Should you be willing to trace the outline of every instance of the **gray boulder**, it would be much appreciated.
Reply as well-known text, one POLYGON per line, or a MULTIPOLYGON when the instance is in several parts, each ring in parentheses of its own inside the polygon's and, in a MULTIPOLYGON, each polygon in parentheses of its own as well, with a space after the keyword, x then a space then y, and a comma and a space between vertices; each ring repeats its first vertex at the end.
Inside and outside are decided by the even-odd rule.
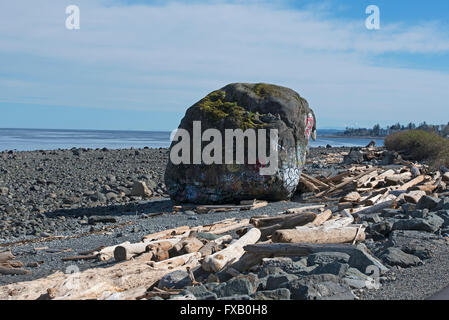
POLYGON ((247 300, 254 300, 248 295, 233 295, 231 296, 227 296, 218 298, 217 300, 240 300, 238 301, 247 300))
POLYGON ((449 210, 449 197, 444 197, 446 198, 441 199, 441 201, 440 201, 435 209, 438 210, 449 210))
POLYGON ((259 291, 252 295, 250 296, 255 300, 289 300, 291 295, 289 290, 286 288, 279 288, 281 289, 271 290, 259 291))
POLYGON ((210 291, 203 285, 198 285, 200 286, 191 286, 185 287, 183 291, 179 294, 183 295, 187 295, 189 293, 194 295, 197 300, 216 300, 218 296, 214 293, 210 291))
POLYGON ((435 213, 438 216, 444 221, 442 227, 445 228, 448 226, 449 226, 449 209, 447 210, 441 210, 435 213))
POLYGON ((288 288, 291 293, 291 299, 298 300, 354 300, 355 296, 352 292, 350 288, 345 282, 334 275, 326 274, 320 275, 312 275, 303 277, 293 281, 288 284, 288 288))
POLYGON ((399 249, 399 248, 392 247, 385 250, 385 252, 381 255, 381 259, 388 265, 393 266, 399 266, 405 268, 420 265, 422 264, 422 261, 416 256, 409 254, 406 253, 399 249))
POLYGON ((381 286, 380 285, 377 280, 359 271, 358 269, 354 268, 349 268, 346 272, 342 280, 352 288, 361 289, 365 288, 370 289, 377 289, 381 286))
POLYGON ((341 263, 336 261, 334 262, 320 265, 314 269, 311 273, 312 274, 331 274, 335 275, 339 277, 343 277, 349 267, 349 265, 345 263, 341 263))
POLYGON ((250 295, 255 292, 257 288, 249 279, 241 277, 242 278, 234 278, 228 281, 217 286, 213 291, 219 297, 226 297, 238 295, 250 295))
POLYGON ((347 156, 345 155, 343 160, 343 164, 359 164, 363 162, 364 161, 364 157, 363 154, 360 150, 355 149, 351 149, 347 156))
POLYGON ((370 253, 366 246, 362 244, 357 244, 357 250, 355 250, 351 253, 349 263, 348 261, 349 266, 355 268, 364 273, 373 268, 376 268, 381 274, 389 270, 379 260, 370 253))
MULTIPOLYGON (((202 161, 193 162, 194 151, 190 153, 189 163, 174 164, 171 156, 165 172, 165 183, 169 195, 175 202, 206 203, 227 203, 250 199, 283 200, 291 197, 297 186, 306 158, 306 154, 309 138, 315 136, 316 128, 316 119, 306 100, 293 90, 275 85, 263 84, 233 83, 211 93, 188 109, 179 126, 188 132, 192 141, 194 121, 201 121, 201 134, 208 129, 217 129, 222 135, 221 149, 216 152, 217 157, 221 155, 222 164, 207 164, 202 161), (262 168, 269 164, 259 162, 252 164, 247 161, 247 146, 245 146, 245 164, 224 164, 225 145, 225 129, 241 130, 254 129, 258 134, 260 129, 270 130, 277 129, 279 138, 276 148, 278 152, 278 161, 274 174, 262 175, 262 168)), ((264 145, 269 149, 269 139, 258 141, 255 146, 264 145)), ((197 139, 201 145, 200 150, 211 143, 210 141, 201 141, 197 139)), ((169 150, 179 151, 174 148, 180 141, 174 140, 169 150)), ((193 150, 193 142, 190 140, 190 150, 193 150)), ((236 143, 233 144, 233 151, 235 156, 236 143)), ((257 149, 257 154, 262 150, 257 149)))
POLYGON ((310 267, 310 265, 320 264, 328 264, 333 262, 348 263, 350 259, 350 257, 347 253, 339 252, 321 252, 313 254, 312 254, 307 257, 307 263, 310 267))
POLYGON ((414 218, 407 220, 399 220, 395 222, 393 226, 393 230, 411 230, 431 232, 432 233, 437 231, 443 224, 444 220, 438 216, 434 214, 428 214, 428 216, 424 218, 414 218))
POLYGON ((280 288, 286 284, 297 279, 298 279, 298 277, 294 275, 290 274, 286 274, 282 275, 273 275, 268 277, 266 285, 266 289, 269 290, 274 290, 280 288))
POLYGON ((158 288, 161 289, 165 288, 170 289, 179 289, 183 288, 192 284, 189 275, 186 271, 181 270, 177 270, 167 274, 163 276, 160 280, 158 284, 158 288))
POLYGON ((417 209, 427 209, 431 210, 437 207, 440 201, 440 199, 433 197, 425 195, 426 196, 421 197, 418 203, 417 204, 417 209))

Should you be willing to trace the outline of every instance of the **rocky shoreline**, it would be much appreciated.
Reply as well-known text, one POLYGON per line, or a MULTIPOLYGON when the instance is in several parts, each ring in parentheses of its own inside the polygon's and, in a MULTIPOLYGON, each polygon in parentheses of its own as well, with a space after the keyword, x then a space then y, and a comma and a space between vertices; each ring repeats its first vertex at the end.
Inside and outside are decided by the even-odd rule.
POLYGON ((56 233, 74 232, 89 222, 88 218, 93 215, 142 213, 139 204, 143 197, 130 195, 135 181, 143 181, 151 191, 151 197, 167 197, 163 177, 168 155, 168 149, 111 150, 104 148, 95 150, 89 149, 81 149, 21 152, 8 151, 0 152, 0 243, 8 240, 50 235, 56 233))
MULTIPOLYGON (((137 242, 145 235, 180 226, 201 226, 234 217, 240 219, 256 216, 274 216, 288 209, 305 205, 306 192, 289 201, 273 202, 265 207, 249 211, 233 211, 199 214, 189 210, 174 212, 172 202, 166 197, 163 175, 168 155, 168 149, 108 150, 71 149, 71 150, 22 152, 0 152, 0 188, 0 251, 9 249, 21 262, 26 274, 0 275, 0 284, 5 285, 42 278, 58 271, 64 272, 75 265, 80 271, 92 268, 106 268, 112 266, 114 262, 84 261, 64 261, 63 259, 80 252, 104 246, 112 246, 126 241, 137 242), (145 183, 150 191, 149 197, 130 196, 137 180, 145 183)), ((217 299, 280 299, 291 298, 306 286, 318 291, 317 283, 324 283, 337 296, 344 299, 425 299, 449 285, 448 264, 447 218, 444 214, 449 201, 447 196, 440 199, 426 197, 418 204, 406 204, 397 209, 384 209, 377 215, 358 216, 358 221, 367 227, 366 247, 376 258, 389 267, 389 271, 379 278, 380 288, 375 289, 368 285, 373 278, 363 275, 347 254, 316 253, 304 259, 276 258, 265 259, 258 269, 236 278, 223 278, 220 285, 209 284, 196 288, 183 284, 184 294, 200 299, 207 295, 217 299), (356 280, 348 291, 348 279, 356 280), (407 221, 415 226, 405 226, 407 221)), ((349 148, 311 148, 305 170, 308 175, 319 176, 336 175, 343 166, 349 166, 352 161, 381 165, 383 160, 372 159, 368 161, 349 148)), ((162 281, 179 286, 176 279, 169 277, 162 281)), ((199 269, 194 275, 200 279, 204 274, 199 269)))

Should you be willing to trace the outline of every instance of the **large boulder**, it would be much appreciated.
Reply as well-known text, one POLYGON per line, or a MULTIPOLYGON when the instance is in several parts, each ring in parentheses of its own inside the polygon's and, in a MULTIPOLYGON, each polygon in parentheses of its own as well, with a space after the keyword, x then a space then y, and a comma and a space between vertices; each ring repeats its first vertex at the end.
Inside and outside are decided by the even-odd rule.
POLYGON ((288 199, 295 192, 305 161, 309 138, 316 136, 316 119, 306 100, 293 90, 275 85, 263 84, 233 83, 211 93, 188 109, 179 126, 176 134, 170 148, 170 159, 165 172, 165 183, 171 198, 177 202, 206 203, 222 203, 253 199, 280 200, 288 199), (239 151, 237 139, 231 147, 226 142, 226 129, 234 130, 239 129, 251 135, 253 131, 256 140, 244 143, 244 161, 236 162, 239 151), (185 132, 188 132, 190 154, 185 154, 180 144, 184 142, 185 132), (225 150, 233 152, 234 160, 226 163, 225 150), (247 152, 252 146, 257 159, 251 160, 247 152), (277 129, 278 139, 269 137, 277 129), (212 147, 216 139, 222 144, 212 147), (204 154, 210 156, 209 161, 204 161, 204 154), (218 131, 220 136, 214 135, 218 131))

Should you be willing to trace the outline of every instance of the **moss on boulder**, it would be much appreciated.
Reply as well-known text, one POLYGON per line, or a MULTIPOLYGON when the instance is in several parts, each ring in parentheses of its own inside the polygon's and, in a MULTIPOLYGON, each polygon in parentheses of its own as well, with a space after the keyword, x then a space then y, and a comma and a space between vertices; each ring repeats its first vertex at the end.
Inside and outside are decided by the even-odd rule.
MULTIPOLYGON (((278 153, 278 167, 274 175, 262 175, 258 172, 263 164, 214 164, 184 164, 176 165, 169 161, 165 174, 165 182, 169 193, 172 199, 178 202, 207 203, 216 203, 237 202, 241 200, 256 199, 279 200, 288 199, 295 191, 305 160, 309 139, 316 127, 315 117, 306 100, 293 90, 276 85, 261 83, 254 84, 248 83, 233 83, 212 92, 189 108, 178 127, 188 131, 192 137, 194 121, 201 121, 201 132, 210 129, 218 129, 224 138, 226 129, 256 129, 277 130, 279 138, 277 147, 278 153)), ((201 150, 208 142, 201 141, 201 150)), ((225 144, 223 143, 223 155, 225 151, 225 144)))

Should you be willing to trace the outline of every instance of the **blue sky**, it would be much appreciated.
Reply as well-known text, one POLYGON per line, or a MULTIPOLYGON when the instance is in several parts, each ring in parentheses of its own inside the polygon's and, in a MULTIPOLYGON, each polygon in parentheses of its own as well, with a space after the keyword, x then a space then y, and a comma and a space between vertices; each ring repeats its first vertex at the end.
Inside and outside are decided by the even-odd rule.
POLYGON ((260 1, 199 1, 41 0, 35 7, 31 1, 17 0, 0 3, 0 127, 142 130, 172 130, 177 127, 186 109, 208 93, 231 82, 269 82, 290 87, 306 98, 316 114, 319 128, 342 128, 346 126, 371 126, 378 122, 382 125, 412 122, 447 123, 449 104, 449 0, 419 1, 392 0, 260 1), (65 7, 72 4, 78 5, 81 12, 81 30, 66 30, 65 25, 65 7), (366 30, 365 25, 365 7, 376 4, 380 10, 381 30, 366 30))

